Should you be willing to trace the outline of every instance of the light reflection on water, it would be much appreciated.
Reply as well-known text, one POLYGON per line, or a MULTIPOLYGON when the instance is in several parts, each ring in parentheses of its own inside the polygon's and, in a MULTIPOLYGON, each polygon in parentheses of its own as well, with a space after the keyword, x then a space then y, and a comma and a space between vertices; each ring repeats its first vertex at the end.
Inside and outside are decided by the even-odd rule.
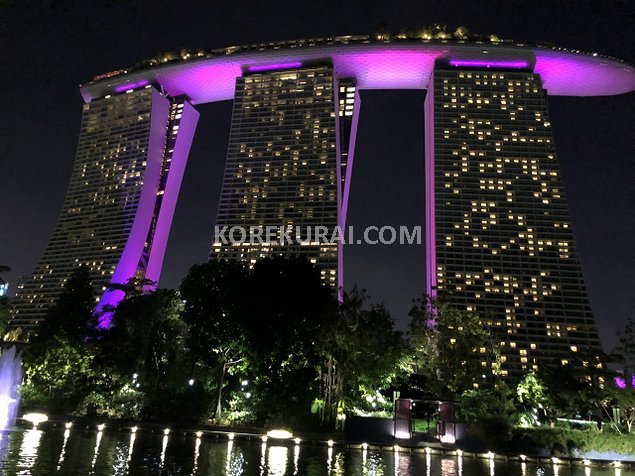
POLYGON ((241 440, 228 441, 222 437, 217 439, 211 436, 199 437, 145 432, 87 431, 80 429, 49 428, 44 430, 12 431, 0 434, 0 473, 10 475, 91 474, 98 476, 136 474, 148 475, 245 476, 458 476, 635 476, 635 472, 617 468, 584 468, 546 463, 538 465, 530 462, 514 463, 497 460, 476 459, 466 454, 462 456, 449 456, 391 451, 349 450, 336 446, 331 448, 307 443, 296 445, 290 441, 270 441, 262 444, 241 440))
POLYGON ((37 457, 41 438, 43 433, 42 430, 32 429, 25 432, 20 448, 19 459, 18 463, 21 470, 15 474, 23 474, 27 475, 30 474, 30 470, 35 464, 37 457))

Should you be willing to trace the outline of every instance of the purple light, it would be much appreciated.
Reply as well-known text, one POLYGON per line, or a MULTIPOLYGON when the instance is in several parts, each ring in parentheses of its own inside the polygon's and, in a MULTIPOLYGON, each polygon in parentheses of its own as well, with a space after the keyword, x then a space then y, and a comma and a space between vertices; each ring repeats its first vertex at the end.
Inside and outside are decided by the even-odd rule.
POLYGON ((616 377, 614 378, 615 386, 620 389, 625 389, 626 387, 626 383, 624 378, 618 377, 616 377))
POLYGON ((342 204, 341 221, 340 226, 344 227, 346 223, 347 210, 350 192, 356 140, 361 104, 361 97, 359 92, 356 88, 354 99, 353 116, 351 126, 346 172, 346 175, 344 185, 344 191, 342 199, 342 204))
POLYGON ((258 65, 250 66, 248 69, 249 72, 258 72, 278 70, 291 69, 298 68, 302 67, 302 62, 288 62, 286 63, 278 63, 274 64, 258 65))
MULTIPOLYGON (((147 152, 146 167, 143 178, 143 187, 140 193, 136 214, 128 235, 125 246, 110 281, 112 283, 125 283, 131 278, 135 276, 152 221, 160 179, 166 131, 166 126, 169 110, 169 101, 154 89, 153 93, 149 142, 147 152)), ((124 292, 117 290, 110 291, 106 290, 96 308, 96 312, 99 316, 98 329, 106 329, 111 325, 112 313, 107 311, 109 307, 115 307, 124 297, 124 292)))
MULTIPOLYGON (((356 89, 353 106, 353 112, 348 149, 346 172, 344 179, 344 189, 342 194, 340 185, 341 183, 341 161, 339 145, 339 123, 336 127, 336 140, 338 143, 337 173, 338 193, 338 198, 340 202, 338 224, 343 233, 345 234, 348 203, 349 199, 356 140, 361 104, 361 97, 359 91, 356 89)), ((341 241, 338 241, 338 263, 337 267, 338 277, 338 298, 339 302, 343 302, 344 271, 343 273, 343 246, 341 241)), ((336 119, 339 120, 337 108, 340 100, 335 102, 336 112, 336 119)))
POLYGON ((425 136, 425 197, 426 240, 425 239, 426 253, 426 294, 431 298, 436 297, 437 292, 436 288, 437 284, 436 271, 436 238, 435 217, 434 162, 435 158, 434 141, 434 94, 432 89, 434 86, 434 79, 432 76, 431 81, 432 88, 428 89, 425 99, 424 110, 425 136))
POLYGON ((131 83, 124 85, 113 88, 115 93, 120 93, 125 91, 137 89, 148 85, 150 81, 144 80, 135 83, 131 83))
POLYGON ((145 276, 148 279, 158 283, 160 276, 167 244, 181 184, 198 120, 200 113, 185 101, 179 126, 179 130, 175 144, 162 202, 158 217, 145 276))
POLYGON ((492 68, 490 67, 499 68, 509 68, 520 69, 529 67, 529 63, 525 61, 500 61, 492 60, 488 61, 484 60, 450 60, 449 62, 450 66, 459 67, 479 67, 492 68))
MULTIPOLYGON (((338 77, 356 77, 358 89, 427 89, 437 59, 450 57, 457 58, 471 50, 472 45, 430 44, 360 44, 352 43, 258 52, 249 52, 162 65, 127 75, 128 85, 119 86, 122 76, 100 80, 80 87, 86 103, 110 93, 115 88, 122 90, 133 87, 140 82, 158 82, 173 98, 184 94, 190 97, 193 104, 199 104, 233 99, 235 91, 235 81, 247 67, 250 72, 255 69, 285 66, 299 67, 307 62, 331 59, 338 77), (270 64, 257 64, 268 57, 270 64)), ((609 59, 559 50, 535 48, 487 45, 493 55, 500 49, 511 63, 527 63, 528 56, 535 56, 534 71, 540 75, 549 95, 582 96, 598 96, 623 94, 635 90, 635 72, 631 66, 609 59)))

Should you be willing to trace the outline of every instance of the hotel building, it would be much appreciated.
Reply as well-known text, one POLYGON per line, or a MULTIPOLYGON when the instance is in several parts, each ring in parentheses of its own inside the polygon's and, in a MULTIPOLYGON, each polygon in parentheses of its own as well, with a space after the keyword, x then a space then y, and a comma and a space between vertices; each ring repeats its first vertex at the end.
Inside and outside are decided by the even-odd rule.
MULTIPOLYGON (((422 215, 426 239, 426 290, 429 295, 443 297, 455 306, 478 313, 484 325, 492 328, 501 356, 503 374, 512 378, 554 359, 564 364, 586 350, 599 351, 600 346, 580 267, 549 118, 548 95, 595 96, 622 94, 635 91, 635 69, 616 59, 557 48, 492 41, 385 39, 346 36, 187 52, 146 62, 143 67, 110 72, 80 87, 85 103, 77 155, 67 198, 51 241, 32 277, 19 288, 12 326, 33 331, 76 267, 89 266, 96 291, 98 313, 121 300, 121 293, 109 292, 108 285, 137 277, 158 281, 175 205, 198 114, 192 105, 234 99, 232 121, 217 222, 217 227, 345 227, 361 102, 360 91, 372 89, 426 89, 425 114, 425 211, 422 215)), ((237 245, 214 241, 210 257, 240 259, 252 265, 261 256, 302 254, 321 268, 325 283, 339 289, 343 282, 343 253, 340 245, 313 242, 280 246, 279 240, 237 245)), ((108 313, 103 313, 101 326, 108 326, 108 313)))

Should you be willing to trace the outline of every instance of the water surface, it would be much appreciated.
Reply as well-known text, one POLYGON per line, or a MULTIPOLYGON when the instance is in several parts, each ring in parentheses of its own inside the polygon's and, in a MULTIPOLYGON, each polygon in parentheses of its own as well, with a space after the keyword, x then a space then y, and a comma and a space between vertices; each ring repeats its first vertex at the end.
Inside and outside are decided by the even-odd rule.
POLYGON ((493 461, 466 457, 403 453, 388 451, 360 450, 312 445, 308 443, 278 442, 270 440, 267 444, 239 439, 232 441, 207 435, 200 438, 175 432, 168 435, 139 431, 135 434, 107 430, 100 432, 78 429, 48 428, 44 430, 19 430, 4 432, 0 441, 0 470, 6 475, 157 475, 262 476, 336 476, 340 475, 361 476, 602 476, 635 476, 635 472, 609 468, 572 468, 561 465, 493 461))

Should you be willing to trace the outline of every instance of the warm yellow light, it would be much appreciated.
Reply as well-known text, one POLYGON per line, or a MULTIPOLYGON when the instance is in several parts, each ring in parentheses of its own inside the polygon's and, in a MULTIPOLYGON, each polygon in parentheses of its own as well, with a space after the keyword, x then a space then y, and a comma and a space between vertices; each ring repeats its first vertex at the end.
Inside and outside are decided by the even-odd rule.
POLYGON ((275 430, 271 430, 267 432, 267 437, 273 438, 276 439, 288 439, 293 438, 293 434, 290 431, 281 429, 277 429, 275 430))
POLYGON ((22 419, 31 423, 35 429, 39 424, 48 420, 48 416, 46 414, 40 413, 28 413, 23 415, 22 419))

